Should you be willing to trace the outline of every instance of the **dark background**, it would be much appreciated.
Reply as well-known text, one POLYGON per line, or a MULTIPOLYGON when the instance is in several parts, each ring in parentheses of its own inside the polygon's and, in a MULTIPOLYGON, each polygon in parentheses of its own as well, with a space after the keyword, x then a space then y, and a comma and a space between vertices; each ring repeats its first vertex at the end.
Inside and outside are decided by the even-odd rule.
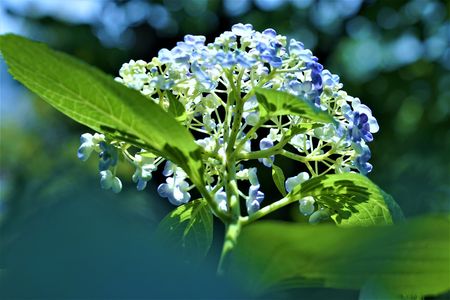
MULTIPOLYGON (((449 4, 445 1, 415 0, 411 1, 309 0, 234 0, 212 1, 196 0, 130 1, 74 0, 2 0, 0 4, 0 33, 14 32, 46 43, 98 67, 116 77, 120 66, 131 59, 150 61, 161 48, 171 48, 188 33, 206 35, 208 43, 236 23, 251 23, 258 30, 272 27, 279 33, 303 41, 332 73, 339 74, 345 90, 351 95, 359 98, 372 109, 381 129, 371 144, 373 170, 369 177, 395 198, 408 218, 434 212, 448 212, 450 208, 450 39, 449 4)), ((130 179, 133 169, 124 165, 120 170, 125 189, 118 196, 99 188, 95 159, 83 164, 75 158, 80 134, 89 130, 70 120, 27 91, 7 74, 4 62, 0 60, 1 75, 0 178, 0 294, 8 298, 38 297, 45 298, 115 298, 182 297, 204 295, 228 298, 236 294, 207 275, 209 269, 192 271, 177 265, 176 252, 163 255, 151 239, 152 228, 173 207, 155 193, 159 178, 143 192, 138 193, 130 179)), ((356 298, 357 292, 308 290, 308 297, 323 298, 330 297, 356 298)), ((217 237, 209 258, 214 266, 222 236, 220 224, 216 224, 217 237)))

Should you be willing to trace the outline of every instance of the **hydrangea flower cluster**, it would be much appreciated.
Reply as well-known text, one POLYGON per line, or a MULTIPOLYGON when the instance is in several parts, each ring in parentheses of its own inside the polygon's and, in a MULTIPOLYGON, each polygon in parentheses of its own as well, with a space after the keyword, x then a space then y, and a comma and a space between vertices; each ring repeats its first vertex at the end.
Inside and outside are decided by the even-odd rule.
MULTIPOLYGON (((161 49, 156 57, 149 62, 132 60, 122 66, 116 81, 139 91, 149 99, 167 110, 174 98, 186 111, 180 121, 194 134, 197 143, 204 151, 205 181, 208 189, 222 211, 230 211, 228 176, 235 169, 235 177, 239 182, 239 197, 244 200, 249 215, 258 211, 265 197, 258 180, 256 167, 249 167, 248 160, 259 161, 261 167, 272 168, 281 157, 294 160, 300 166, 298 175, 286 179, 285 192, 290 192, 299 184, 313 177, 327 173, 359 172, 365 174, 371 171, 369 143, 373 140, 372 134, 378 131, 378 125, 369 108, 343 90, 338 76, 323 68, 316 57, 300 42, 278 34, 271 28, 258 33, 250 24, 235 24, 231 30, 223 33, 212 42, 207 44, 204 36, 188 35, 172 49, 161 49), (332 124, 316 124, 305 131, 296 135, 289 134, 291 127, 312 122, 299 116, 282 116, 263 118, 255 93, 255 88, 265 88, 287 92, 331 115, 336 122, 332 124)), ((85 161, 92 151, 99 152, 102 187, 118 192, 120 180, 114 175, 118 157, 123 157, 136 167, 132 180, 137 183, 138 190, 143 190, 157 168, 165 160, 141 149, 134 155, 130 153, 130 145, 119 141, 109 140, 99 133, 94 135, 86 134, 82 136, 79 158, 85 161)), ((191 199, 189 179, 184 170, 167 160, 162 174, 168 178, 157 189, 160 196, 167 198, 173 205, 181 205, 191 199)), ((312 196, 299 200, 300 212, 315 219, 326 211, 326 207, 320 207, 312 196)))

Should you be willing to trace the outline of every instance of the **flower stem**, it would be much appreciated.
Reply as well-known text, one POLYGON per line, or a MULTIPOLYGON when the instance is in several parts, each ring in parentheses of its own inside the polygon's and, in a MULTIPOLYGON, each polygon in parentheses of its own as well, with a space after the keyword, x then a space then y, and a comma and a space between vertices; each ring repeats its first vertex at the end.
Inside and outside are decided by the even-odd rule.
POLYGON ((227 111, 228 117, 228 134, 224 138, 227 146, 223 163, 225 171, 225 188, 228 200, 228 204, 231 212, 231 219, 224 223, 226 227, 224 242, 218 268, 218 274, 223 274, 226 263, 230 253, 237 243, 237 239, 239 235, 241 227, 240 216, 239 190, 237 185, 236 172, 236 166, 235 145, 241 124, 243 106, 243 102, 240 95, 240 84, 242 75, 242 71, 238 76, 238 86, 236 87, 233 82, 233 78, 231 74, 229 74, 229 80, 231 87, 231 91, 227 103, 229 105, 230 111, 227 111), (230 110, 235 103, 234 112, 230 110))
POLYGON ((240 218, 234 218, 230 223, 226 225, 226 229, 225 233, 224 242, 217 271, 218 275, 223 275, 225 272, 225 268, 229 260, 230 254, 237 244, 237 240, 240 233, 242 224, 241 223, 240 218))
POLYGON ((269 205, 262 208, 253 214, 249 216, 241 218, 241 225, 244 226, 249 224, 256 220, 261 218, 299 199, 287 196, 269 205))

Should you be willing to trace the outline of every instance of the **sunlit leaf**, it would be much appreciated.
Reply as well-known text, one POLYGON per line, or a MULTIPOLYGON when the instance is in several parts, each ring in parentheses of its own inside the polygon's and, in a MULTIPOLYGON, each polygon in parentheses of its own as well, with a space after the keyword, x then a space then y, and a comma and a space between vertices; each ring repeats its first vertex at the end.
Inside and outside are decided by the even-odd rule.
POLYGON ((286 92, 262 88, 256 88, 256 96, 258 101, 263 108, 261 111, 261 116, 268 115, 272 116, 289 115, 297 115, 314 121, 328 123, 332 123, 333 119, 329 114, 316 107, 306 100, 286 92))
POLYGON ((294 188, 291 193, 291 197, 300 199, 307 196, 313 196, 315 201, 328 207, 332 213, 333 220, 340 226, 364 226, 384 224, 391 224, 393 221, 391 215, 390 208, 386 201, 387 200, 395 203, 392 198, 388 199, 386 194, 366 177, 360 174, 354 173, 345 173, 343 174, 322 175, 311 179, 294 188))
POLYGON ((113 78, 94 68, 63 53, 52 50, 44 45, 13 34, 8 34, 0 37, 0 50, 9 68, 9 72, 19 81, 54 107, 76 121, 89 127, 96 131, 107 133, 115 138, 162 155, 182 167, 196 185, 202 186, 202 165, 200 157, 201 153, 200 149, 187 129, 182 126, 168 113, 152 101, 141 95, 138 91, 132 90, 114 81, 113 78))

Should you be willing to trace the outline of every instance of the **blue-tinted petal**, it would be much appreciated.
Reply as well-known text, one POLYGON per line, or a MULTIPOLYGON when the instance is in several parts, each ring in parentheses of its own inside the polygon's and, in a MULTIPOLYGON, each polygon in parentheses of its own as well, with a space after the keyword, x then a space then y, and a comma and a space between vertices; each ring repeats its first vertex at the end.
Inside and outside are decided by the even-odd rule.
POLYGON ((269 159, 265 158, 259 158, 258 161, 262 163, 265 166, 270 168, 271 167, 272 167, 274 160, 274 156, 271 156, 269 159))
POLYGON ((164 64, 168 63, 172 61, 172 54, 168 49, 164 48, 160 50, 159 50, 158 54, 158 58, 162 64, 164 64))
POLYGON ((101 171, 100 174, 101 178, 100 179, 100 184, 103 189, 109 189, 112 187, 113 183, 113 178, 114 178, 111 172, 112 171, 106 170, 108 171, 101 171))
POLYGON ((277 34, 275 30, 271 28, 267 28, 269 29, 265 29, 262 33, 262 34, 270 37, 275 38, 277 34))
POLYGON ((89 133, 85 133, 80 136, 80 141, 82 144, 89 143, 93 143, 93 135, 89 133))
POLYGON ((172 175, 176 167, 174 165, 171 161, 167 160, 165 164, 164 170, 163 170, 162 174, 167 177, 172 175))
POLYGON ((122 189, 122 184, 119 178, 118 177, 114 177, 112 180, 112 184, 111 188, 114 193, 119 193, 122 189))
POLYGON ((265 150, 270 148, 273 147, 273 141, 267 138, 263 138, 262 140, 261 138, 259 145, 261 150, 265 150))
POLYGON ((140 179, 137 182, 137 190, 140 191, 144 190, 147 185, 147 181, 140 179))
POLYGON ((108 170, 110 166, 110 162, 109 160, 105 160, 101 158, 99 161, 99 169, 100 171, 104 171, 108 170))
POLYGON ((251 24, 245 24, 239 23, 232 26, 232 31, 235 35, 240 36, 247 36, 251 34, 253 29, 253 28, 251 24))
POLYGON ((313 197, 311 196, 307 196, 299 201, 299 208, 300 212, 306 216, 311 215, 314 211, 315 207, 314 206, 315 201, 313 197))
POLYGON ((289 43, 289 48, 288 46, 289 53, 292 57, 292 55, 297 56, 301 54, 301 52, 304 48, 304 47, 303 43, 297 41, 293 39, 291 39, 289 43))
POLYGON ((80 160, 85 161, 88 159, 93 151, 93 144, 92 146, 90 145, 82 144, 79 148, 78 147, 77 156, 80 160))
POLYGON ((361 113, 360 115, 359 122, 362 123, 367 123, 369 119, 367 115, 365 113, 361 113))
POLYGON ((168 184, 164 183, 158 186, 157 191, 160 196, 165 198, 169 196, 171 193, 172 192, 168 184))
POLYGON ((252 202, 247 203, 247 211, 249 215, 251 215, 258 211, 260 208, 260 203, 256 200, 250 201, 252 202))

